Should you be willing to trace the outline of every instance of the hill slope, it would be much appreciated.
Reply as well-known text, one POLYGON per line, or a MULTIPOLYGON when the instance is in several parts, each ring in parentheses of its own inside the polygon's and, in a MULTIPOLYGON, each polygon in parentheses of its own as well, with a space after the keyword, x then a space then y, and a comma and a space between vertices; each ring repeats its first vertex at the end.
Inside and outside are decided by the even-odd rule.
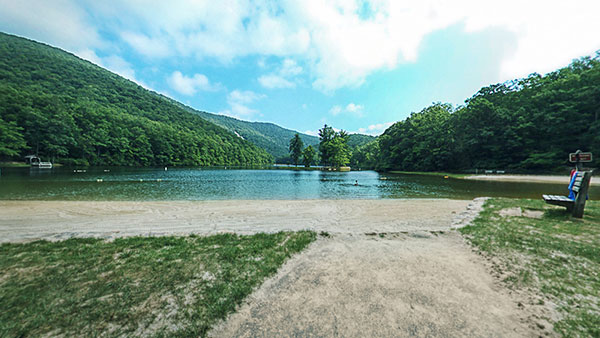
POLYGON ((18 159, 27 154, 37 153, 44 159, 52 159, 69 164, 114 165, 244 165, 270 163, 273 158, 265 151, 225 129, 207 121, 165 98, 102 68, 59 49, 8 34, 0 33, 0 157, 18 159))
MULTIPOLYGON (((311 145, 318 150, 319 139, 318 137, 301 133, 296 131, 284 128, 272 123, 258 122, 249 122, 226 116, 214 114, 202 111, 198 111, 192 108, 182 105, 183 108, 200 116, 205 119, 237 134, 249 141, 264 149, 274 157, 278 163, 291 163, 289 156, 289 141, 293 138, 296 133, 299 133, 305 147, 311 145)), ((348 144, 352 150, 357 147, 373 141, 375 137, 369 135, 357 134, 350 134, 348 144)))

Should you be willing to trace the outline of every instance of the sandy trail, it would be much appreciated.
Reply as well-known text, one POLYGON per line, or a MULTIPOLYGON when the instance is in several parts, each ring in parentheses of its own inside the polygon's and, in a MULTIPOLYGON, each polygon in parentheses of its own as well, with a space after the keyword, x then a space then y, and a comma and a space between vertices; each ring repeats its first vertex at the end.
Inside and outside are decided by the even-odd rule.
POLYGON ((389 235, 385 237, 358 235, 341 235, 326 239, 321 238, 302 254, 294 257, 283 266, 274 278, 270 279, 254 292, 240 309, 209 333, 214 337, 299 337, 307 336, 330 337, 403 337, 407 336, 428 337, 519 337, 536 335, 523 322, 523 313, 502 287, 495 283, 479 256, 474 255, 458 233, 453 231, 441 234, 417 235, 405 234, 389 235))
POLYGON ((470 201, 454 200, 391 200, 237 200, 215 201, 143 202, 117 201, 113 202, 71 201, 0 201, 0 242, 15 242, 39 239, 59 240, 74 237, 90 237, 109 238, 140 235, 207 234, 230 232, 245 234, 286 230, 296 231, 306 229, 336 233, 390 232, 428 230, 448 230, 448 221, 465 209, 470 201))

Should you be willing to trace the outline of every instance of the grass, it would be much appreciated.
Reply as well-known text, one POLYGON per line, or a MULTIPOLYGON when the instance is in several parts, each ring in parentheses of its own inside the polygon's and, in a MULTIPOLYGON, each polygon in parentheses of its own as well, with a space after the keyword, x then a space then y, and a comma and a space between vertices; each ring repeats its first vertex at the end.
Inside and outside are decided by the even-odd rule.
POLYGON ((545 299, 544 303, 555 304, 559 317, 553 324, 554 330, 563 337, 582 336, 600 337, 600 201, 587 201, 584 219, 574 219, 562 208, 548 205, 540 200, 502 199, 493 199, 486 202, 484 210, 471 226, 466 227, 460 230, 474 246, 500 262, 507 273, 503 280, 510 288, 531 290, 545 299), (538 219, 520 216, 500 216, 500 210, 519 207, 522 211, 536 211, 542 216, 538 219))
POLYGON ((455 173, 437 172, 422 172, 400 171, 389 171, 389 173, 395 174, 412 175, 433 176, 447 176, 452 178, 461 179, 468 176, 472 176, 472 174, 459 174, 455 173))
POLYGON ((137 237, 117 239, 109 242, 97 239, 71 239, 59 242, 40 241, 23 244, 2 244, 0 250, 0 336, 40 336, 44 335, 85 336, 107 335, 112 336, 205 336, 210 327, 233 311, 264 279, 274 274, 287 258, 303 249, 316 238, 316 233, 304 231, 295 233, 285 232, 247 236, 228 234, 205 237, 137 237))

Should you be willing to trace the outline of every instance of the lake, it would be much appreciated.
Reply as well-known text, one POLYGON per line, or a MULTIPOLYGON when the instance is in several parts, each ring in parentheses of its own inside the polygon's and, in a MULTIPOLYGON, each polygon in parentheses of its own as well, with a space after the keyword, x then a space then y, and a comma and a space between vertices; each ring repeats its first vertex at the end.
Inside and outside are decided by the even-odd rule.
MULTIPOLYGON (((166 171, 162 168, 88 168, 84 171, 61 167, 48 170, 24 168, 2 168, 0 179, 0 199, 7 200, 211 200, 234 199, 328 199, 435 198, 470 199, 480 196, 504 197, 540 198, 542 194, 566 194, 566 184, 488 182, 457 179, 446 179, 442 177, 380 173, 373 171, 331 172, 323 171, 269 170, 234 170, 195 168, 170 168, 166 171)), ((600 194, 600 187, 594 185, 589 193, 596 200, 600 194)))

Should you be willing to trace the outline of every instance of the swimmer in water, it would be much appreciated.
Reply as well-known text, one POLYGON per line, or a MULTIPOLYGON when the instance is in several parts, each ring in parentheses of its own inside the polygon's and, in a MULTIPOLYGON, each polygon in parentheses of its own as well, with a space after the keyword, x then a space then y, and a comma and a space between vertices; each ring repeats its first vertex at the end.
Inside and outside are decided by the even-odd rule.
POLYGON ((353 185, 358 186, 358 182, 359 181, 355 180, 355 184, 353 185))

